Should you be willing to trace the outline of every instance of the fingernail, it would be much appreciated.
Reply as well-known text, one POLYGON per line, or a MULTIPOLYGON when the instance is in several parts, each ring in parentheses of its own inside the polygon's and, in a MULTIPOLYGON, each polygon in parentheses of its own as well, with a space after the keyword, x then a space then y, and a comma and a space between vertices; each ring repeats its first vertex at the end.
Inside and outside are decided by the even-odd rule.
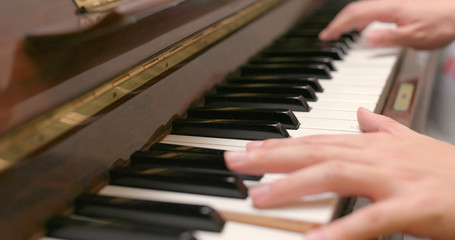
POLYGON ((265 197, 269 194, 270 190, 270 186, 266 184, 262 185, 260 185, 249 190, 249 194, 255 201, 261 199, 265 197))
POLYGON ((305 236, 305 240, 323 240, 325 239, 324 236, 323 232, 320 230, 313 230, 309 232, 304 235, 305 236))
POLYGON ((234 166, 242 164, 246 160, 247 154, 245 151, 226 151, 224 154, 225 161, 231 166, 234 166))
POLYGON ((252 149, 261 147, 264 143, 264 141, 254 141, 247 144, 247 149, 252 149))

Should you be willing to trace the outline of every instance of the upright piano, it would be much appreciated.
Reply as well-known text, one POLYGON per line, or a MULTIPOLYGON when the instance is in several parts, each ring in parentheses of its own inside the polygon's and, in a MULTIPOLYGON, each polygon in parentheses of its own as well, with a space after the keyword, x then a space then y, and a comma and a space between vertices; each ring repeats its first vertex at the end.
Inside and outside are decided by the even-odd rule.
POLYGON ((223 150, 243 150, 246 143, 259 139, 297 137, 318 134, 361 134, 356 121, 356 111, 359 106, 389 116, 418 131, 424 123, 439 53, 398 48, 374 49, 363 44, 358 32, 347 33, 340 40, 326 43, 317 40, 317 34, 348 1, 273 0, 4 0, 0 3, 1 40, 0 64, 0 239, 13 239, 300 239, 302 233, 352 211, 355 198, 341 198, 331 193, 306 197, 298 202, 272 209, 254 209, 247 193, 248 187, 275 179, 281 175, 247 176, 230 172, 223 163, 223 150))

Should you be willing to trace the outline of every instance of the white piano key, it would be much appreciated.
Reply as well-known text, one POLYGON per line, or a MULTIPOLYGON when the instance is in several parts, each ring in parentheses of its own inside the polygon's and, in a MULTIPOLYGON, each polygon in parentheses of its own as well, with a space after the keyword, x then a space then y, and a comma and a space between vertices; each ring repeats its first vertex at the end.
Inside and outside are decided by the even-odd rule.
POLYGON ((369 68, 365 67, 353 68, 356 66, 351 65, 351 68, 345 68, 341 67, 338 71, 334 72, 335 75, 339 74, 340 75, 349 75, 354 76, 358 75, 369 76, 386 77, 390 73, 391 69, 383 68, 369 68))
POLYGON ((340 99, 334 99, 323 100, 321 99, 316 102, 309 103, 312 108, 319 109, 340 110, 353 111, 357 111, 359 107, 363 107, 373 112, 376 107, 376 103, 368 102, 352 102, 340 101, 340 99))
POLYGON ((337 65, 342 66, 346 66, 346 70, 350 68, 354 65, 364 66, 367 68, 378 68, 386 66, 386 67, 394 64, 400 53, 395 52, 395 49, 381 48, 373 49, 375 48, 366 48, 358 44, 354 44, 351 49, 347 55, 345 55, 345 59, 343 60, 336 61, 337 65), (371 62, 372 64, 368 64, 371 62))
POLYGON ((379 94, 370 94, 348 93, 343 93, 327 92, 323 92, 321 93, 317 93, 318 100, 315 102, 309 102, 310 107, 316 106, 318 102, 325 101, 333 101, 333 100, 341 102, 354 102, 359 104, 366 103, 377 103, 378 100, 380 96, 379 94))
POLYGON ((177 135, 171 134, 162 139, 161 143, 173 144, 190 146, 197 147, 202 147, 215 149, 228 150, 244 150, 247 143, 252 141, 232 139, 219 138, 201 137, 193 136, 177 135))
POLYGON ((332 110, 312 108, 309 112, 299 112, 295 111, 293 112, 296 117, 300 119, 311 118, 318 118, 331 119, 352 120, 357 120, 357 111, 353 111, 333 110, 332 110))
POLYGON ((323 224, 332 220, 336 209, 340 199, 334 194, 328 195, 324 198, 313 200, 301 199, 293 203, 283 206, 265 209, 258 209, 253 206, 251 198, 243 199, 237 199, 202 195, 182 193, 126 187, 116 186, 109 185, 100 191, 101 195, 121 197, 126 197, 135 199, 161 201, 177 203, 194 204, 206 205, 211 207, 220 212, 229 212, 246 214, 256 216, 285 219, 299 221, 303 221, 323 224))
POLYGON ((346 87, 365 87, 381 89, 385 86, 386 82, 384 81, 369 81, 357 80, 341 82, 329 80, 328 81, 324 81, 320 81, 321 87, 322 85, 324 89, 329 88, 346 87))
POLYGON ((220 233, 209 232, 203 231, 196 231, 194 235, 199 240, 223 240, 246 239, 250 239, 273 240, 302 240, 303 235, 300 233, 286 231, 264 227, 228 221, 225 225, 223 231, 220 233))
POLYGON ((336 131, 357 132, 361 132, 359 126, 358 122, 355 120, 349 120, 329 119, 307 118, 297 118, 300 122, 300 126, 298 130, 292 130, 288 129, 289 134, 293 137, 301 137, 300 133, 301 135, 307 128, 315 129, 332 130, 336 131))
MULTIPOLYGON (((303 234, 299 233, 270 228, 235 222, 228 221, 225 224, 222 232, 195 231, 194 234, 195 238, 199 240, 222 240, 245 239, 250 239, 273 240, 302 240, 303 234)), ((65 239, 48 237, 44 237, 39 240, 67 240, 65 239)))
MULTIPOLYGON (((170 134, 161 141, 161 143, 173 144, 180 145, 198 147, 214 149, 240 151, 245 150, 247 142, 248 143, 252 141, 242 140, 221 138, 217 138, 203 137, 194 136, 176 135, 170 134)), ((302 137, 316 135, 322 135, 345 134, 360 134, 360 132, 348 131, 341 129, 335 130, 323 129, 301 128, 305 130, 303 130, 297 134, 297 132, 295 137, 302 137)), ((291 137, 293 137, 291 132, 291 137)))
MULTIPOLYGON (((361 64, 366 64, 370 63, 363 61, 367 59, 374 63, 386 63, 393 64, 399 56, 401 49, 396 47, 372 48, 373 47, 364 46, 363 43, 359 43, 353 45, 347 56, 344 61, 347 62, 353 62, 361 64)), ((371 66, 376 66, 372 64, 371 66)))
POLYGON ((302 128, 302 131, 300 132, 295 136, 290 133, 291 137, 301 137, 317 135, 325 135, 344 134, 361 134, 358 132, 348 131, 341 129, 336 129, 338 130, 332 129, 324 129, 306 128, 302 128))
POLYGON ((339 72, 332 72, 332 79, 326 80, 322 80, 321 78, 321 81, 336 81, 341 83, 342 82, 360 81, 371 82, 369 81, 375 82, 380 81, 384 82, 387 80, 388 74, 383 74, 371 75, 361 74, 349 73, 341 71, 337 71, 339 72))
POLYGON ((397 57, 396 56, 390 57, 384 59, 380 58, 372 59, 363 59, 359 56, 355 56, 355 54, 351 54, 353 55, 347 55, 346 60, 340 61, 335 61, 334 64, 335 68, 339 71, 343 71, 344 69, 348 70, 352 69, 353 72, 356 68, 365 68, 374 69, 389 68, 390 71, 390 69, 395 63, 397 57), (354 59, 357 57, 359 59, 354 59), (370 60, 371 62, 373 64, 370 64, 370 60))
POLYGON ((324 93, 346 93, 351 94, 370 95, 374 95, 378 96, 382 93, 382 89, 380 89, 376 87, 372 87, 348 86, 341 85, 335 86, 329 86, 325 84, 320 84, 322 85, 324 89, 324 93))
POLYGON ((355 54, 347 56, 346 60, 340 61, 334 61, 334 65, 337 70, 336 72, 344 72, 354 74, 360 74, 367 75, 368 72, 377 73, 386 73, 391 72, 396 61, 398 57, 397 56, 393 56, 386 58, 378 59, 364 58, 361 56, 356 56, 355 54))

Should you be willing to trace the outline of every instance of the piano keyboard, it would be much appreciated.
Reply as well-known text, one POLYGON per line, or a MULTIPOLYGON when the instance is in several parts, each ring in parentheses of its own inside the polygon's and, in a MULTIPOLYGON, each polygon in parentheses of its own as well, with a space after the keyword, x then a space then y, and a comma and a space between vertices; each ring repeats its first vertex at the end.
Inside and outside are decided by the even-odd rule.
MULTIPOLYGON (((315 102, 309 102, 308 104, 311 108, 310 112, 297 111, 293 111, 301 124, 298 130, 287 130, 292 137, 300 137, 321 134, 357 134, 361 132, 357 124, 356 112, 359 107, 364 107, 374 112, 381 97, 382 91, 386 85, 396 62, 399 56, 399 49, 393 48, 378 48, 372 49, 365 46, 361 43, 352 44, 352 48, 343 61, 338 61, 334 62, 337 71, 332 73, 332 79, 318 81, 324 90, 324 92, 316 93, 318 100, 315 102)), ((205 137, 170 134, 161 141, 163 143, 183 145, 228 150, 243 150, 249 141, 236 139, 211 138, 205 137)))
MULTIPOLYGON (((48 239, 125 239, 145 239, 152 236, 162 239, 284 239, 300 239, 305 231, 331 221, 338 213, 343 200, 331 193, 305 197, 288 205, 270 209, 256 209, 247 195, 247 188, 281 178, 283 174, 267 174, 263 176, 243 176, 229 171, 224 164, 222 152, 226 150, 244 150, 247 143, 253 140, 275 137, 300 137, 321 134, 361 134, 356 118, 356 111, 360 106, 375 112, 401 51, 395 48, 370 48, 356 40, 358 34, 346 35, 341 42, 321 43, 315 40, 317 33, 328 20, 321 20, 321 23, 304 20, 302 26, 314 23, 315 29, 303 27, 294 29, 227 78, 225 83, 216 87, 216 93, 206 97, 207 106, 194 110, 195 117, 188 112, 188 117, 177 120, 173 126, 173 132, 148 152, 138 151, 131 156, 131 167, 123 167, 113 170, 110 184, 100 191, 98 195, 114 197, 111 202, 115 205, 132 199, 162 203, 173 203, 179 206, 203 206, 197 215, 213 210, 223 219, 219 226, 213 228, 213 219, 200 226, 188 226, 178 223, 182 219, 176 212, 144 208, 151 215, 135 212, 118 213, 105 205, 93 206, 89 204, 85 206, 86 212, 77 210, 72 217, 57 218, 48 224, 48 239), (223 116, 218 119, 200 118, 221 109, 223 116), (286 46, 280 53, 279 48, 285 43, 295 46, 296 51, 290 53, 286 46), (255 114, 283 120, 263 119, 254 119, 255 114), (149 220, 155 213, 163 219, 149 220), (299 42, 308 43, 309 47, 299 47, 299 42), (290 106, 286 110, 278 106, 290 106), (307 83, 300 87, 299 81, 307 83)), ((200 222, 194 217, 188 217, 188 221, 200 222)))

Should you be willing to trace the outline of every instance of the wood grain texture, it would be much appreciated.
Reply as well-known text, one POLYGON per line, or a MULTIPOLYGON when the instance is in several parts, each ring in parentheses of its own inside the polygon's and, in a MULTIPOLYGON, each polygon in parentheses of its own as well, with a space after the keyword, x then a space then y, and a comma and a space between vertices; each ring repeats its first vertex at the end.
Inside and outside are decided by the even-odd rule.
POLYGON ((0 53, 0 114, 0 136, 10 129, 24 122, 76 97, 139 63, 149 56, 160 51, 164 48, 186 36, 191 32, 195 32, 228 15, 244 5, 236 1, 221 0, 217 1, 192 0, 168 9, 122 27, 113 32, 107 32, 97 36, 90 32, 86 35, 65 37, 50 36, 46 38, 33 40, 35 43, 33 47, 24 39, 32 32, 51 24, 79 21, 83 16, 77 15, 71 1, 34 1, 24 0, 18 1, 4 0, 0 11, 2 32, 7 32, 0 39, 1 46, 0 53), (129 53, 167 34, 168 39, 166 45, 160 42, 142 49, 143 54, 134 55, 129 53), (46 93, 61 85, 73 85, 62 91, 54 91, 50 94, 46 93), (13 15, 9 9, 22 9, 13 15), (219 16, 212 16, 208 19, 209 15, 216 12, 219 16), (37 102, 36 98, 46 100, 37 102), (186 29, 179 30, 184 24, 186 29), (68 46, 61 42, 70 42, 68 46), (79 40, 73 43, 74 37, 79 40), (85 75, 88 71, 92 71, 89 75, 85 75), (206 22, 201 22, 206 16, 206 22), (83 40, 88 36, 90 40, 83 40))
MULTIPOLYGON (((140 94, 92 119, 90 124, 81 126, 76 131, 61 139, 49 148, 43 150, 38 154, 16 165, 4 172, 0 173, 0 235, 0 239, 25 239, 38 234, 46 219, 51 215, 68 209, 73 199, 83 191, 92 191, 106 182, 108 170, 115 164, 125 164, 132 152, 157 139, 167 131, 166 125, 175 115, 183 113, 188 106, 214 85, 244 62, 251 56, 287 30, 300 16, 311 1, 296 0, 288 2, 219 43, 181 67, 161 81, 149 88, 141 90, 140 94)), ((107 76, 127 66, 149 54, 144 49, 162 49, 176 39, 180 39, 193 30, 217 21, 240 7, 239 2, 231 1, 228 5, 213 10, 188 23, 160 36, 117 58, 110 60, 95 71, 91 69, 79 75, 84 76, 97 76, 93 79, 73 78, 56 85, 44 92, 63 89, 62 95, 71 95, 72 87, 76 86, 80 92, 97 85, 107 76), (108 75, 99 69, 109 68, 108 75)), ((57 102, 62 100, 50 93, 47 97, 57 102)))

